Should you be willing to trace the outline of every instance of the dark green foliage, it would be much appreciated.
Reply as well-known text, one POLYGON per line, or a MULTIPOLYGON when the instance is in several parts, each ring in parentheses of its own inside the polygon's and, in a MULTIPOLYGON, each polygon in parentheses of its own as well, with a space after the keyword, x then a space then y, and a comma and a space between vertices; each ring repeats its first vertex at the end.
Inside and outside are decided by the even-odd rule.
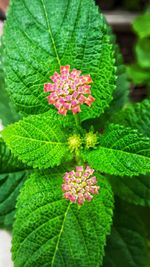
POLYGON ((108 237, 106 250, 105 252, 106 254, 104 260, 103 267, 148 267, 149 265, 148 251, 147 238, 143 223, 142 222, 139 215, 134 211, 133 212, 134 207, 128 207, 120 205, 116 210, 115 213, 114 223, 112 229, 111 235, 108 237))
POLYGON ((135 12, 136 11, 140 11, 140 13, 142 9, 143 10, 145 8, 148 1, 146 0, 145 1, 141 0, 122 0, 121 3, 123 4, 123 8, 127 9, 127 10, 135 12))
POLYGON ((149 84, 150 82, 150 80, 149 69, 144 69, 136 64, 137 63, 134 63, 127 67, 127 73, 129 78, 134 84, 138 85, 145 84, 149 84))
POLYGON ((117 177, 113 176, 109 178, 109 180, 112 186, 114 193, 124 200, 131 203, 138 205, 145 206, 150 206, 150 175, 140 175, 142 176, 130 177, 117 177))
POLYGON ((98 267, 102 262, 104 250, 104 245, 106 241, 106 236, 110 231, 110 226, 112 218, 113 199, 111 189, 106 180, 100 176, 98 176, 101 187, 101 194, 97 195, 91 203, 87 202, 84 206, 80 207, 67 201, 62 198, 61 186, 63 173, 61 169, 46 176, 42 176, 39 174, 32 175, 27 181, 18 199, 17 208, 16 221, 14 225, 13 236, 13 255, 15 266, 38 267, 54 266, 59 267, 68 266, 89 267, 93 266, 98 267))
POLYGON ((45 0, 38 0, 31 5, 30 1, 17 0, 19 1, 12 1, 9 11, 5 28, 4 42, 5 46, 5 51, 4 56, 7 87, 8 91, 16 105, 17 109, 27 114, 42 113, 52 108, 48 105, 45 93, 43 91, 43 84, 49 81, 49 77, 56 71, 59 71, 60 65, 65 65, 70 64, 72 68, 82 69, 84 75, 90 73, 93 80, 92 94, 97 99, 93 104, 91 109, 85 106, 82 107, 81 119, 83 120, 99 116, 109 104, 112 99, 112 94, 115 87, 115 83, 116 79, 115 75, 114 58, 114 53, 110 38, 107 33, 108 29, 104 17, 98 13, 98 9, 95 5, 93 0, 65 0, 61 1, 45 0))
POLYGON ((125 67, 123 63, 123 59, 120 51, 117 45, 115 45, 116 55, 117 72, 117 76, 116 89, 114 92, 113 97, 113 99, 111 103, 110 107, 108 111, 111 116, 116 110, 117 110, 121 109, 129 100, 128 101, 129 89, 129 83, 127 77, 127 75, 125 67))
POLYGON ((2 48, 0 45, 0 118, 2 121, 3 125, 8 125, 10 123, 15 121, 19 119, 19 115, 15 112, 14 108, 10 102, 6 91, 5 88, 4 74, 3 69, 2 60, 1 58, 2 48))
POLYGON ((5 227, 9 229, 12 228, 12 227, 14 220, 15 211, 16 199, 24 182, 26 178, 28 173, 26 170, 22 170, 22 171, 17 170, 13 172, 9 171, 8 173, 0 174, 0 193, 1 191, 0 198, 0 225, 1 227, 5 227))
POLYGON ((25 180, 27 175, 29 172, 25 166, 15 158, 12 156, 10 150, 7 149, 2 139, 0 139, 0 226, 2 227, 11 228, 14 218, 16 199, 19 193, 20 189, 23 184, 25 180))
POLYGON ((40 115, 36 115, 30 116, 14 124, 7 127, 3 132, 3 136, 8 146, 16 156, 25 163, 35 168, 45 168, 52 167, 56 165, 60 165, 62 160, 67 161, 71 159, 72 157, 71 153, 68 153, 67 134, 62 130, 59 122, 49 115, 51 113, 47 113, 40 115))
POLYGON ((100 138, 99 145, 96 150, 87 151, 83 153, 83 158, 92 166, 97 170, 106 173, 122 176, 126 175, 129 176, 137 175, 141 174, 145 174, 150 171, 150 139, 143 136, 139 134, 136 130, 132 130, 131 128, 126 128, 119 125, 111 124, 105 131, 100 138))
POLYGON ((136 62, 127 67, 127 72, 130 79, 133 83, 138 84, 143 84, 150 88, 150 39, 149 41, 150 35, 150 11, 148 10, 145 14, 138 16, 133 23, 133 28, 136 33, 137 33, 138 37, 137 43, 135 47, 136 62))
POLYGON ((148 137, 150 137, 150 100, 147 99, 143 101, 143 102, 135 104, 130 104, 126 106, 125 107, 125 108, 118 113, 114 115, 113 120, 113 122, 119 123, 127 127, 131 127, 138 130, 139 132, 148 137))

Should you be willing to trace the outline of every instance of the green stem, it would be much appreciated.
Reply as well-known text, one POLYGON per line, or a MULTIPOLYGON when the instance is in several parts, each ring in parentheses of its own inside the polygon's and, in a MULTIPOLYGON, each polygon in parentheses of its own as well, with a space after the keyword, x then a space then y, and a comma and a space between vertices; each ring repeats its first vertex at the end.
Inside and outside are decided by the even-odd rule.
POLYGON ((80 127, 80 122, 78 114, 75 114, 74 116, 75 122, 77 129, 81 128, 80 127))
POLYGON ((81 163, 80 151, 81 150, 77 149, 75 151, 75 158, 78 165, 82 164, 81 163))
MULTIPOLYGON (((82 161, 80 154, 80 150, 78 149, 75 150, 75 155, 76 163, 79 165, 81 165, 82 161)), ((74 117, 76 126, 78 131, 80 132, 81 130, 80 119, 77 113, 76 115, 75 113, 74 117)))

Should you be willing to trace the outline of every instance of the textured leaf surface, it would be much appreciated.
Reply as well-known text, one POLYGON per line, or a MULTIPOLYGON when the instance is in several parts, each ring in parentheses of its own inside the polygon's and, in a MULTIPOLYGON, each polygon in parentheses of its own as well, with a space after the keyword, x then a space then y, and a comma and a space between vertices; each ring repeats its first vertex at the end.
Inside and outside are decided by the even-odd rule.
POLYGON ((0 174, 0 226, 2 227, 11 228, 14 221, 15 210, 16 200, 22 186, 27 176, 28 172, 25 170, 19 171, 21 170, 17 170, 13 172, 9 171, 8 173, 0 174))
POLYGON ((14 218, 15 211, 16 199, 19 193, 19 191, 26 178, 28 172, 29 172, 22 163, 18 162, 11 154, 10 150, 7 149, 6 146, 2 140, 1 138, 0 141, 0 226, 6 227, 7 228, 11 228, 14 218))
POLYGON ((138 130, 141 133, 146 136, 150 137, 150 100, 147 99, 143 101, 143 102, 135 104, 131 104, 127 106, 121 111, 114 116, 113 121, 117 123, 121 124, 128 127, 131 127, 138 130))
POLYGON ((5 89, 4 75, 2 62, 1 55, 2 49, 0 44, 0 119, 2 119, 3 125, 6 125, 17 120, 19 117, 15 111, 11 103, 10 105, 9 98, 5 89))
POLYGON ((133 211, 126 209, 120 207, 120 209, 116 211, 114 222, 111 235, 108 237, 106 250, 105 252, 106 254, 104 260, 103 267, 149 267, 148 251, 147 244, 147 239, 145 231, 143 224, 137 215, 133 211))
POLYGON ((19 197, 17 205, 17 211, 13 234, 13 256, 15 267, 38 267, 45 266, 68 267, 72 266, 85 267, 98 266, 102 261, 104 250, 106 235, 110 230, 113 202, 111 189, 107 181, 99 177, 100 178, 99 182, 101 186, 101 191, 99 195, 95 196, 92 202, 88 203, 88 202, 79 208, 77 204, 72 204, 64 199, 62 197, 61 185, 62 181, 62 174, 58 172, 45 176, 41 176, 37 174, 33 175, 27 181, 19 197))
POLYGON ((60 164, 62 160, 66 161, 71 159, 72 155, 68 152, 67 135, 63 131, 59 122, 58 122, 52 118, 49 113, 45 113, 47 114, 29 116, 26 118, 16 123, 9 126, 3 130, 3 136, 8 146, 17 157, 25 163, 36 168, 45 168, 52 167, 60 164))
POLYGON ((150 139, 143 136, 139 134, 136 130, 132 130, 131 128, 126 128, 122 126, 111 124, 106 130, 100 139, 100 146, 96 150, 92 150, 88 152, 83 153, 84 159, 92 166, 97 170, 106 173, 122 176, 126 175, 129 176, 137 175, 141 174, 145 174, 150 171, 150 139))
POLYGON ((5 68, 7 85, 8 91, 16 105, 18 109, 28 114, 42 113, 51 108, 48 104, 43 88, 43 84, 49 81, 49 77, 56 71, 59 71, 60 65, 70 64, 72 68, 82 69, 83 74, 90 74, 94 82, 92 86, 92 94, 96 99, 91 108, 83 105, 81 116, 82 120, 93 117, 99 116, 109 104, 112 99, 112 94, 115 87, 115 79, 114 54, 108 33, 108 28, 104 18, 100 15, 96 6, 93 0, 65 0, 61 1, 45 0, 36 0, 33 4, 28 0, 12 0, 5 27, 4 41, 5 45, 5 68))
POLYGON ((124 200, 131 203, 140 205, 145 206, 150 206, 150 175, 140 175, 142 176, 130 177, 110 177, 110 179, 109 180, 113 188, 114 193, 124 200))
POLYGON ((114 92, 113 97, 113 101, 111 102, 110 109, 109 111, 111 115, 115 112, 114 111, 119 109, 123 107, 128 100, 129 90, 129 82, 127 78, 126 68, 125 67, 123 63, 123 59, 120 51, 117 45, 115 44, 116 59, 117 71, 117 78, 116 89, 114 92))

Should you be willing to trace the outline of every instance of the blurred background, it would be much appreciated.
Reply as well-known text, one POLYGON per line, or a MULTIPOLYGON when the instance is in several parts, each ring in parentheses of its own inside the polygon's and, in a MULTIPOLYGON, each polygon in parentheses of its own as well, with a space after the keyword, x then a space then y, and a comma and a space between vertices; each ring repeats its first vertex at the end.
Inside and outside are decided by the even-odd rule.
MULTIPOLYGON (((150 0, 96 0, 96 3, 99 5, 112 29, 116 37, 116 40, 119 46, 122 53, 124 62, 126 66, 127 73, 130 84, 130 99, 134 102, 141 101, 145 98, 150 96, 150 0)), ((8 233, 4 231, 0 231, 0 267, 12 267, 13 265, 11 261, 10 248, 11 237, 8 233)), ((3 24, 6 17, 7 8, 10 0, 0 0, 0 36, 3 31, 3 24)), ((0 123, 0 129, 2 126, 0 123)))

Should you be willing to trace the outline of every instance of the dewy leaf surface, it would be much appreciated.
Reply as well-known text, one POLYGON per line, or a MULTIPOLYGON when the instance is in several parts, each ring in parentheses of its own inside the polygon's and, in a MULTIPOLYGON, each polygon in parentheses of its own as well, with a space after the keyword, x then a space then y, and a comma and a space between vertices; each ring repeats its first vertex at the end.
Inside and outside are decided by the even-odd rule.
POLYGON ((113 188, 114 193, 120 197, 122 199, 130 203, 131 203, 143 206, 150 206, 150 175, 139 175, 141 176, 131 177, 114 177, 116 176, 110 177, 110 179, 109 180, 113 188))
POLYGON ((54 173, 51 172, 48 176, 42 176, 39 174, 33 174, 27 181, 18 199, 16 219, 13 232, 13 257, 15 267, 46 267, 50 266, 61 267, 68 267, 72 266, 79 267, 98 267, 102 260, 104 252, 104 247, 106 240, 106 236, 109 232, 112 219, 113 198, 110 186, 105 179, 99 176, 99 183, 101 187, 101 191, 91 202, 87 202, 79 208, 77 204, 72 204, 63 198, 61 188, 63 174, 59 169, 54 173))
POLYGON ((60 164, 62 160, 67 161, 71 159, 72 155, 68 149, 67 139, 67 135, 62 129, 60 123, 55 120, 51 117, 49 113, 38 115, 29 116, 20 121, 9 126, 3 130, 3 136, 8 146, 14 154, 21 160, 25 163, 35 168, 43 168, 43 169, 55 166, 60 164))
POLYGON ((14 220, 15 208, 16 203, 16 199, 19 193, 19 191, 23 184, 29 171, 24 165, 15 158, 12 156, 10 151, 6 146, 2 139, 0 139, 0 226, 8 228, 11 228, 14 220))
POLYGON ((8 92, 19 110, 27 114, 33 114, 42 113, 52 108, 48 104, 43 88, 44 83, 48 82, 50 77, 55 71, 59 71, 60 65, 70 64, 72 68, 81 69, 83 74, 90 74, 93 81, 92 90, 92 94, 96 99, 91 108, 84 106, 82 108, 81 119, 83 120, 99 116, 109 104, 112 99, 113 90, 115 89, 115 81, 114 52, 110 41, 110 37, 108 33, 108 27, 104 18, 99 12, 93 0, 55 0, 37 0, 32 3, 28 0, 12 0, 7 19, 4 35, 5 51, 4 55, 5 63, 5 69, 8 92))
POLYGON ((111 235, 108 237, 104 260, 103 267, 148 267, 150 263, 148 257, 148 249, 147 238, 144 226, 141 220, 133 210, 129 209, 120 207, 120 209, 117 209, 115 214, 114 223, 112 229, 111 235))
POLYGON ((126 128, 123 126, 112 124, 111 123, 100 138, 100 146, 95 150, 88 151, 83 153, 84 159, 92 166, 97 170, 105 173, 117 175, 122 176, 126 175, 127 176, 135 176, 141 174, 145 174, 150 172, 150 139, 138 133, 137 131, 130 128, 126 128))

